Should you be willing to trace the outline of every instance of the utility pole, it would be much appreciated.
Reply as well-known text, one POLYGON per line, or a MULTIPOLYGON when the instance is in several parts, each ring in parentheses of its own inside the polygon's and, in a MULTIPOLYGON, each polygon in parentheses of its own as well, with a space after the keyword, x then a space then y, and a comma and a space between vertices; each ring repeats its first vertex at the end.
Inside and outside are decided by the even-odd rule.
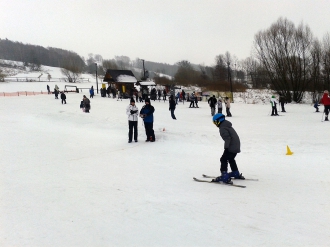
POLYGON ((96 83, 97 91, 97 95, 99 93, 98 86, 98 81, 97 76, 98 78, 97 71, 98 67, 97 69, 97 63, 95 63, 96 69, 96 83))
POLYGON ((231 102, 233 103, 234 102, 233 97, 232 82, 231 77, 230 66, 230 62, 227 62, 228 68, 228 80, 230 83, 231 98, 231 102))
POLYGON ((145 70, 144 63, 144 59, 141 59, 143 63, 143 79, 146 80, 145 75, 145 70))

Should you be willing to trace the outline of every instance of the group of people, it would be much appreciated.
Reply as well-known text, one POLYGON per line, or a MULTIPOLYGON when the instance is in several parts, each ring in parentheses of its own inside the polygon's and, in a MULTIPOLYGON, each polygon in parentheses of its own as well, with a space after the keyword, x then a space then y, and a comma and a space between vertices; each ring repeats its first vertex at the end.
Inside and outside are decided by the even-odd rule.
POLYGON ((131 143, 134 136, 134 141, 138 143, 138 127, 137 129, 138 123, 138 115, 142 118, 144 123, 145 131, 147 138, 146 137, 146 142, 155 142, 155 136, 153 128, 153 120, 154 122, 153 114, 155 110, 153 106, 151 105, 149 97, 145 99, 145 104, 139 112, 139 110, 135 103, 135 99, 131 98, 130 103, 127 107, 126 109, 126 113, 128 116, 128 124, 129 128, 128 137, 128 143, 131 143))
MULTIPOLYGON (((60 93, 59 89, 59 88, 56 84, 54 90, 55 99, 59 99, 58 96, 60 94, 61 102, 62 104, 66 104, 66 96, 64 92, 65 91, 61 91, 60 93)), ((47 87, 48 94, 51 94, 50 88, 48 84, 47 87)))
MULTIPOLYGON (((219 113, 223 114, 222 113, 223 104, 222 99, 220 96, 217 101, 215 95, 214 95, 208 99, 208 103, 211 109, 211 116, 214 116, 215 114, 216 106, 218 110, 218 114, 219 113)), ((226 116, 228 117, 232 117, 232 115, 230 111, 230 99, 229 97, 225 97, 224 101, 226 109, 226 116)))

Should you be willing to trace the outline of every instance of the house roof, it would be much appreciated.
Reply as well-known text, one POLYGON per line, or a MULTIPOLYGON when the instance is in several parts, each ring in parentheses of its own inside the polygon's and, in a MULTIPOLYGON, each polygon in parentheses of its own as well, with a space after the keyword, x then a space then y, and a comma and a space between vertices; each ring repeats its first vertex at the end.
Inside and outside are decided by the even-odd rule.
POLYGON ((140 81, 136 83, 136 85, 147 86, 156 86, 156 85, 154 81, 140 81))
POLYGON ((103 81, 109 82, 126 83, 136 83, 137 81, 137 80, 131 70, 114 70, 108 69, 104 77, 103 81))

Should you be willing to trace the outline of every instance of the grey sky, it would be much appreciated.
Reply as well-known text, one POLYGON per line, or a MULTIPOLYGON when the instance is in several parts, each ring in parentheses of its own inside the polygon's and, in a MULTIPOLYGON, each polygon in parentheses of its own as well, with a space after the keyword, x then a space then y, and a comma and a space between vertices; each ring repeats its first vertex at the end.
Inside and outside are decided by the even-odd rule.
POLYGON ((330 0, 114 0, 0 0, 0 38, 47 47, 49 46, 73 51, 84 57, 89 53, 102 55, 104 59, 110 59, 117 55, 126 55, 132 59, 139 58, 151 61, 173 64, 181 60, 186 60, 198 64, 213 65, 215 56, 227 51, 241 59, 248 57, 252 49, 254 36, 258 31, 266 29, 280 17, 286 17, 297 25, 302 22, 309 25, 314 35, 320 39, 330 30, 330 0))

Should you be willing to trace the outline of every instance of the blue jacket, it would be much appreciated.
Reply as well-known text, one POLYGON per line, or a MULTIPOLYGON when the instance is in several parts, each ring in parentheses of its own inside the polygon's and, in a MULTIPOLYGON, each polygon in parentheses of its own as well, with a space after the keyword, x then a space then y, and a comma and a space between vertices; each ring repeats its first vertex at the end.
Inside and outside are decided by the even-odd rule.
POLYGON ((149 104, 150 105, 144 105, 141 110, 140 113, 140 115, 145 115, 143 119, 143 121, 149 123, 153 122, 153 114, 155 110, 153 106, 149 104))

